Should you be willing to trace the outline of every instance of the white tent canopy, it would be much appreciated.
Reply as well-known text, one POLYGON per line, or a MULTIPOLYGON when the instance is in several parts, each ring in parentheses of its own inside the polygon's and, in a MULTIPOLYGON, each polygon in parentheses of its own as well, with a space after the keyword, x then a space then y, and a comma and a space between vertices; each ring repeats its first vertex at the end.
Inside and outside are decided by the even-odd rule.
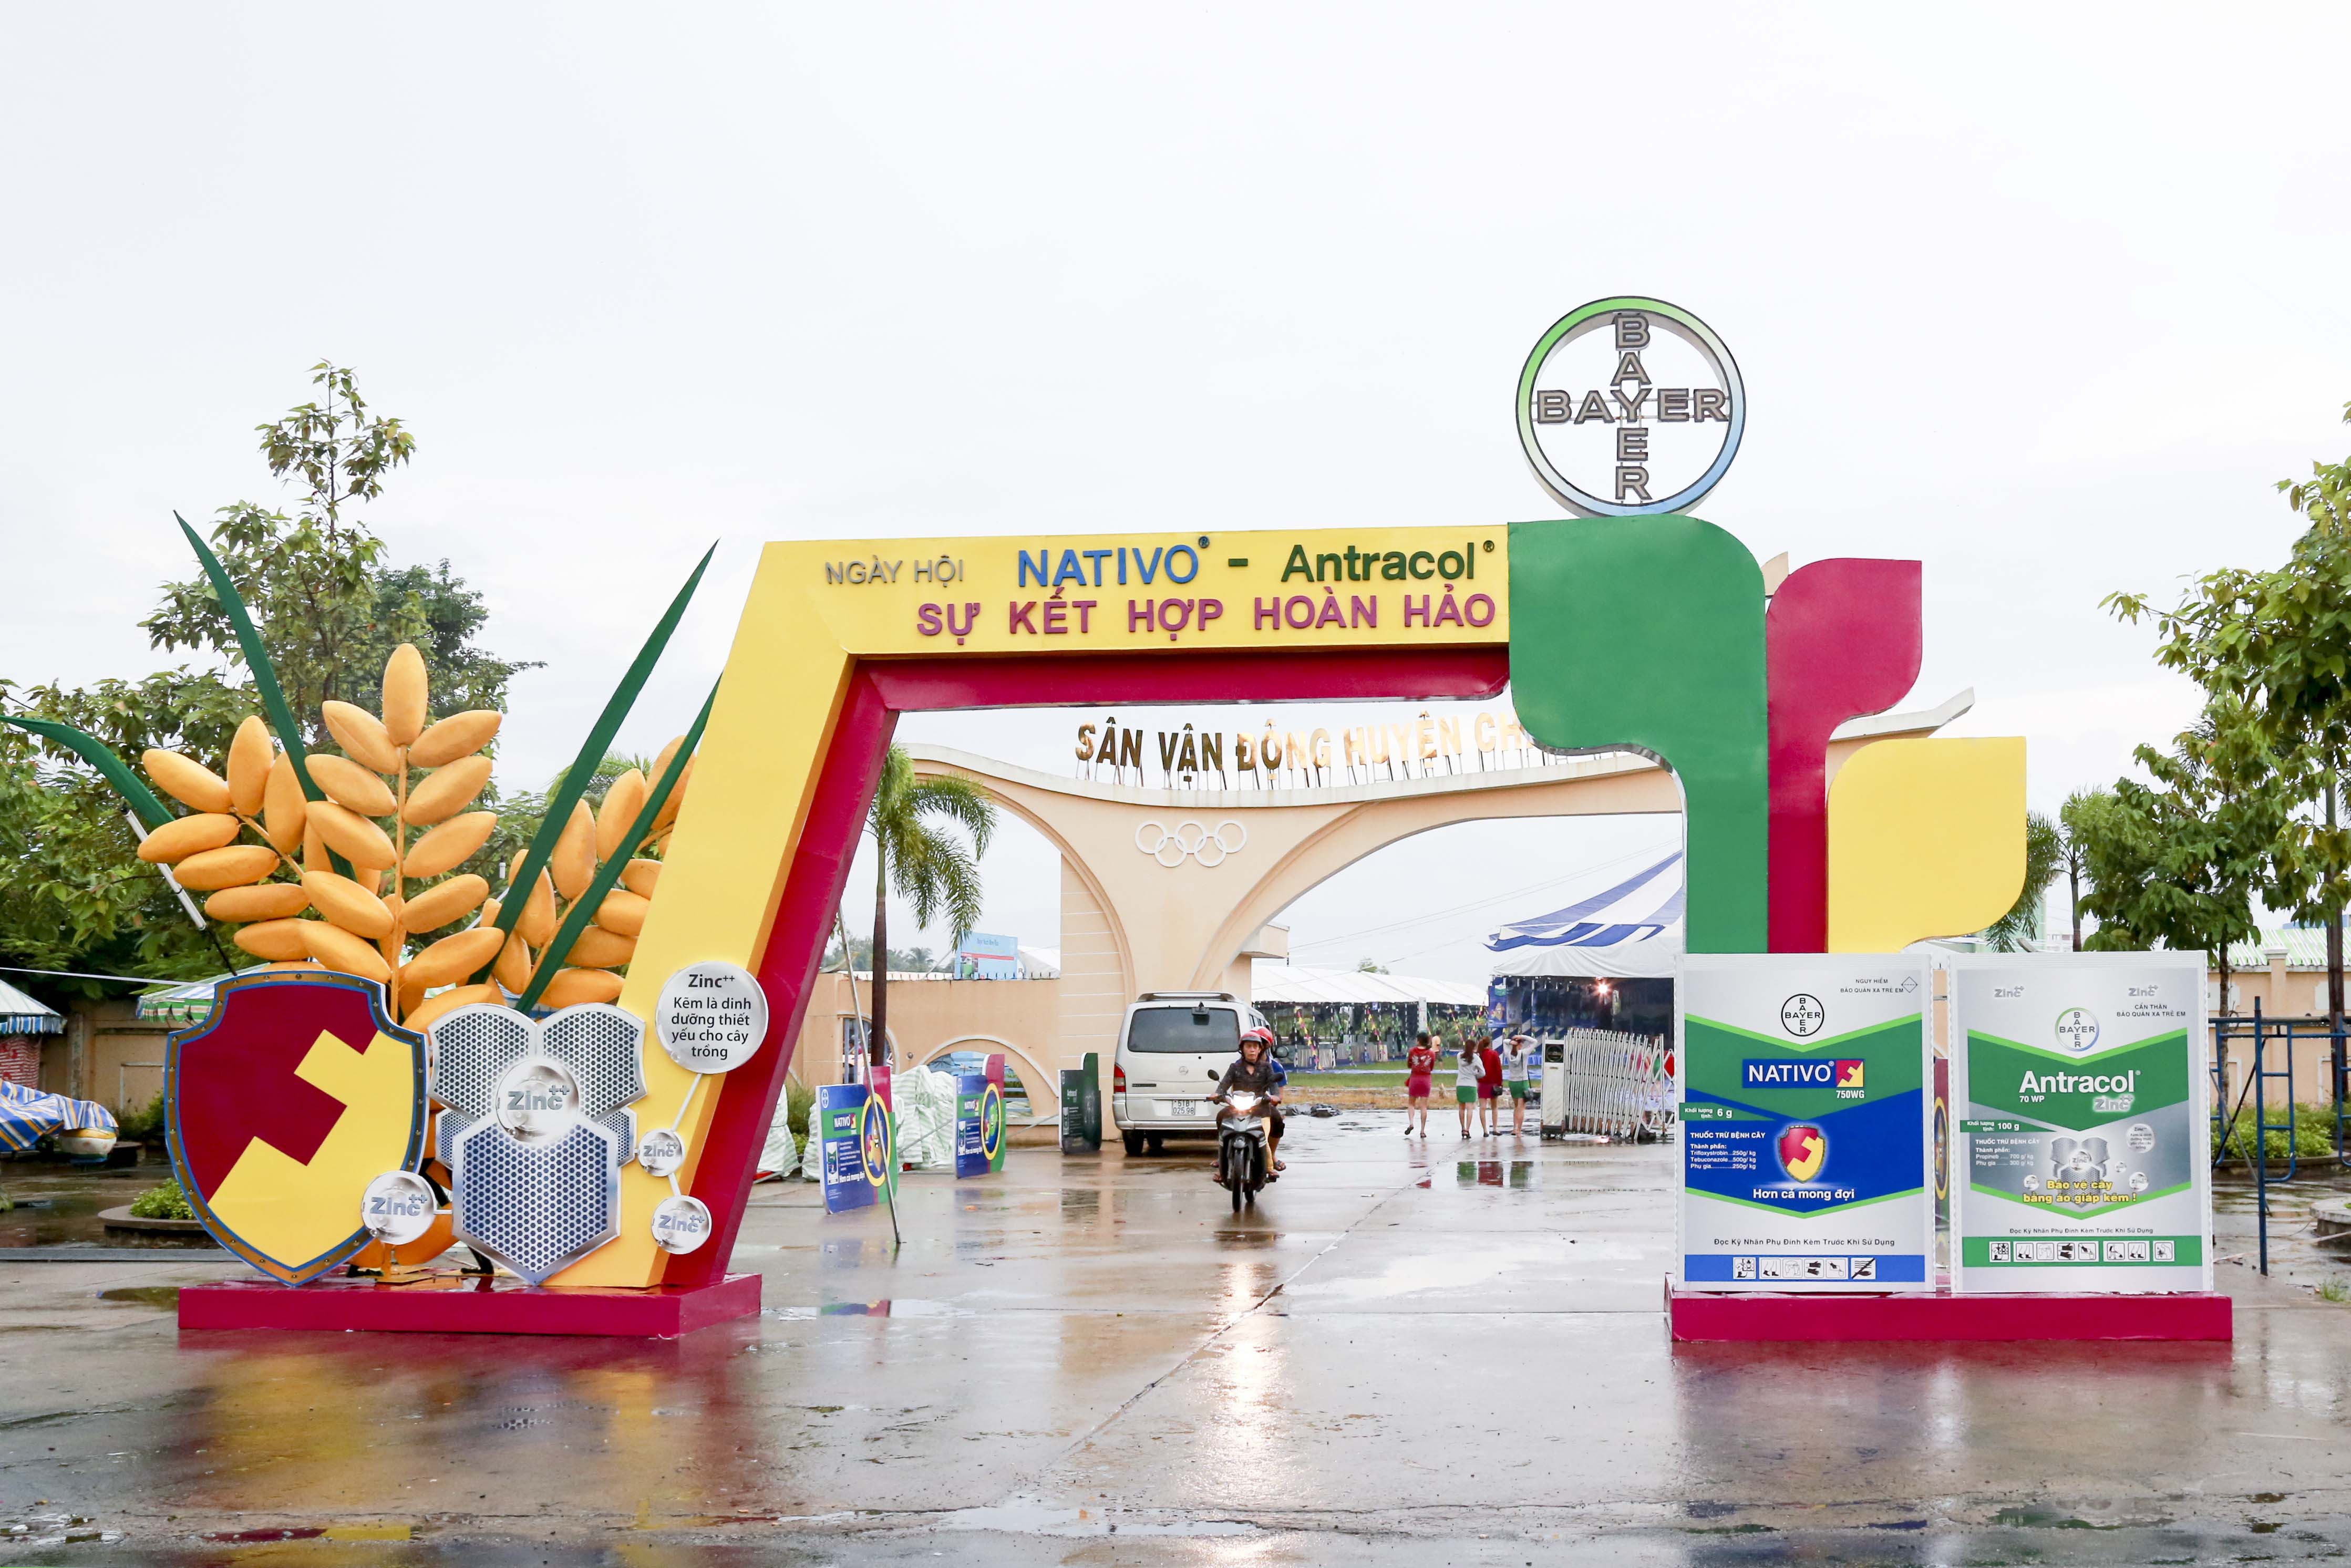
POLYGON ((57 1012, 5 980, 0 980, 0 1033, 34 1034, 61 1033, 64 1027, 63 1018, 57 1012))
POLYGON ((1610 885, 1593 892, 1561 909, 1502 926, 1486 940, 1497 956, 1492 971, 1497 977, 1670 977, 1684 949, 1684 853, 1677 851, 1610 885))
POLYGON ((1259 1005, 1384 1004, 1411 1005, 1422 1002, 1437 1005, 1483 1007, 1487 999, 1482 988, 1460 982, 1360 971, 1259 963, 1253 968, 1251 999, 1259 1005))

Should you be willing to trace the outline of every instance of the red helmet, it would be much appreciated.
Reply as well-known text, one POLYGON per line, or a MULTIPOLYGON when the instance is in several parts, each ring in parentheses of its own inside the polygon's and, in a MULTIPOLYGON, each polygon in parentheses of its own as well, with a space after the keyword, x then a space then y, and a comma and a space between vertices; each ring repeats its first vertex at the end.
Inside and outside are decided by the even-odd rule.
POLYGON ((1254 1041, 1260 1044, 1270 1052, 1274 1047, 1274 1037, 1269 1029, 1259 1027, 1241 1031, 1236 1046, 1254 1041))

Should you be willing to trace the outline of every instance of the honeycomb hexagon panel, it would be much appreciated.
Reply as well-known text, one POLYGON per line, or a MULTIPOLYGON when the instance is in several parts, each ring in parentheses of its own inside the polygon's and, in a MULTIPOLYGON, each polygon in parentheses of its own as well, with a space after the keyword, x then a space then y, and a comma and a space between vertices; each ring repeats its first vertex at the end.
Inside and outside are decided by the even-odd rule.
POLYGON ((459 1133, 450 1152, 456 1239, 494 1258, 534 1286, 618 1236, 621 1208, 619 1193, 620 1134, 611 1127, 585 1120, 576 1122, 559 1138, 544 1145, 525 1145, 493 1120, 486 1119, 459 1133))

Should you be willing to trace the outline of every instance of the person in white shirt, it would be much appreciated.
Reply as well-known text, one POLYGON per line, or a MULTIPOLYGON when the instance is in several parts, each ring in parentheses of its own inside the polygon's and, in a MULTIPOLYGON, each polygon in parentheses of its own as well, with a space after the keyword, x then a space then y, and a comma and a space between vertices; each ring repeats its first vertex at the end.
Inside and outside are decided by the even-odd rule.
POLYGON ((1524 1108, 1531 1092, 1531 1072, 1536 1053, 1532 1044, 1524 1034, 1513 1034, 1504 1044, 1501 1052, 1504 1088, 1513 1104, 1513 1137, 1522 1137, 1524 1108))
POLYGON ((1482 1074, 1478 1040, 1465 1038, 1458 1045, 1456 1091, 1462 1138, 1467 1141, 1471 1135, 1472 1118, 1479 1101, 1479 1091, 1482 1074))

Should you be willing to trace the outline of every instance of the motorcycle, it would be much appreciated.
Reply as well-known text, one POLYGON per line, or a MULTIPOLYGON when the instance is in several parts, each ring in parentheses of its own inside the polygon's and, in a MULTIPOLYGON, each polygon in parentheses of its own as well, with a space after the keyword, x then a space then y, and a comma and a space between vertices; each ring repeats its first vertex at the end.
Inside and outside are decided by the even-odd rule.
POLYGON ((1256 1197, 1272 1179, 1268 1122, 1265 1113, 1271 1108, 1265 1096, 1253 1092, 1236 1090, 1222 1097, 1233 1113, 1218 1122, 1218 1179, 1231 1195, 1232 1211, 1238 1213, 1246 1203, 1253 1207, 1256 1197))

